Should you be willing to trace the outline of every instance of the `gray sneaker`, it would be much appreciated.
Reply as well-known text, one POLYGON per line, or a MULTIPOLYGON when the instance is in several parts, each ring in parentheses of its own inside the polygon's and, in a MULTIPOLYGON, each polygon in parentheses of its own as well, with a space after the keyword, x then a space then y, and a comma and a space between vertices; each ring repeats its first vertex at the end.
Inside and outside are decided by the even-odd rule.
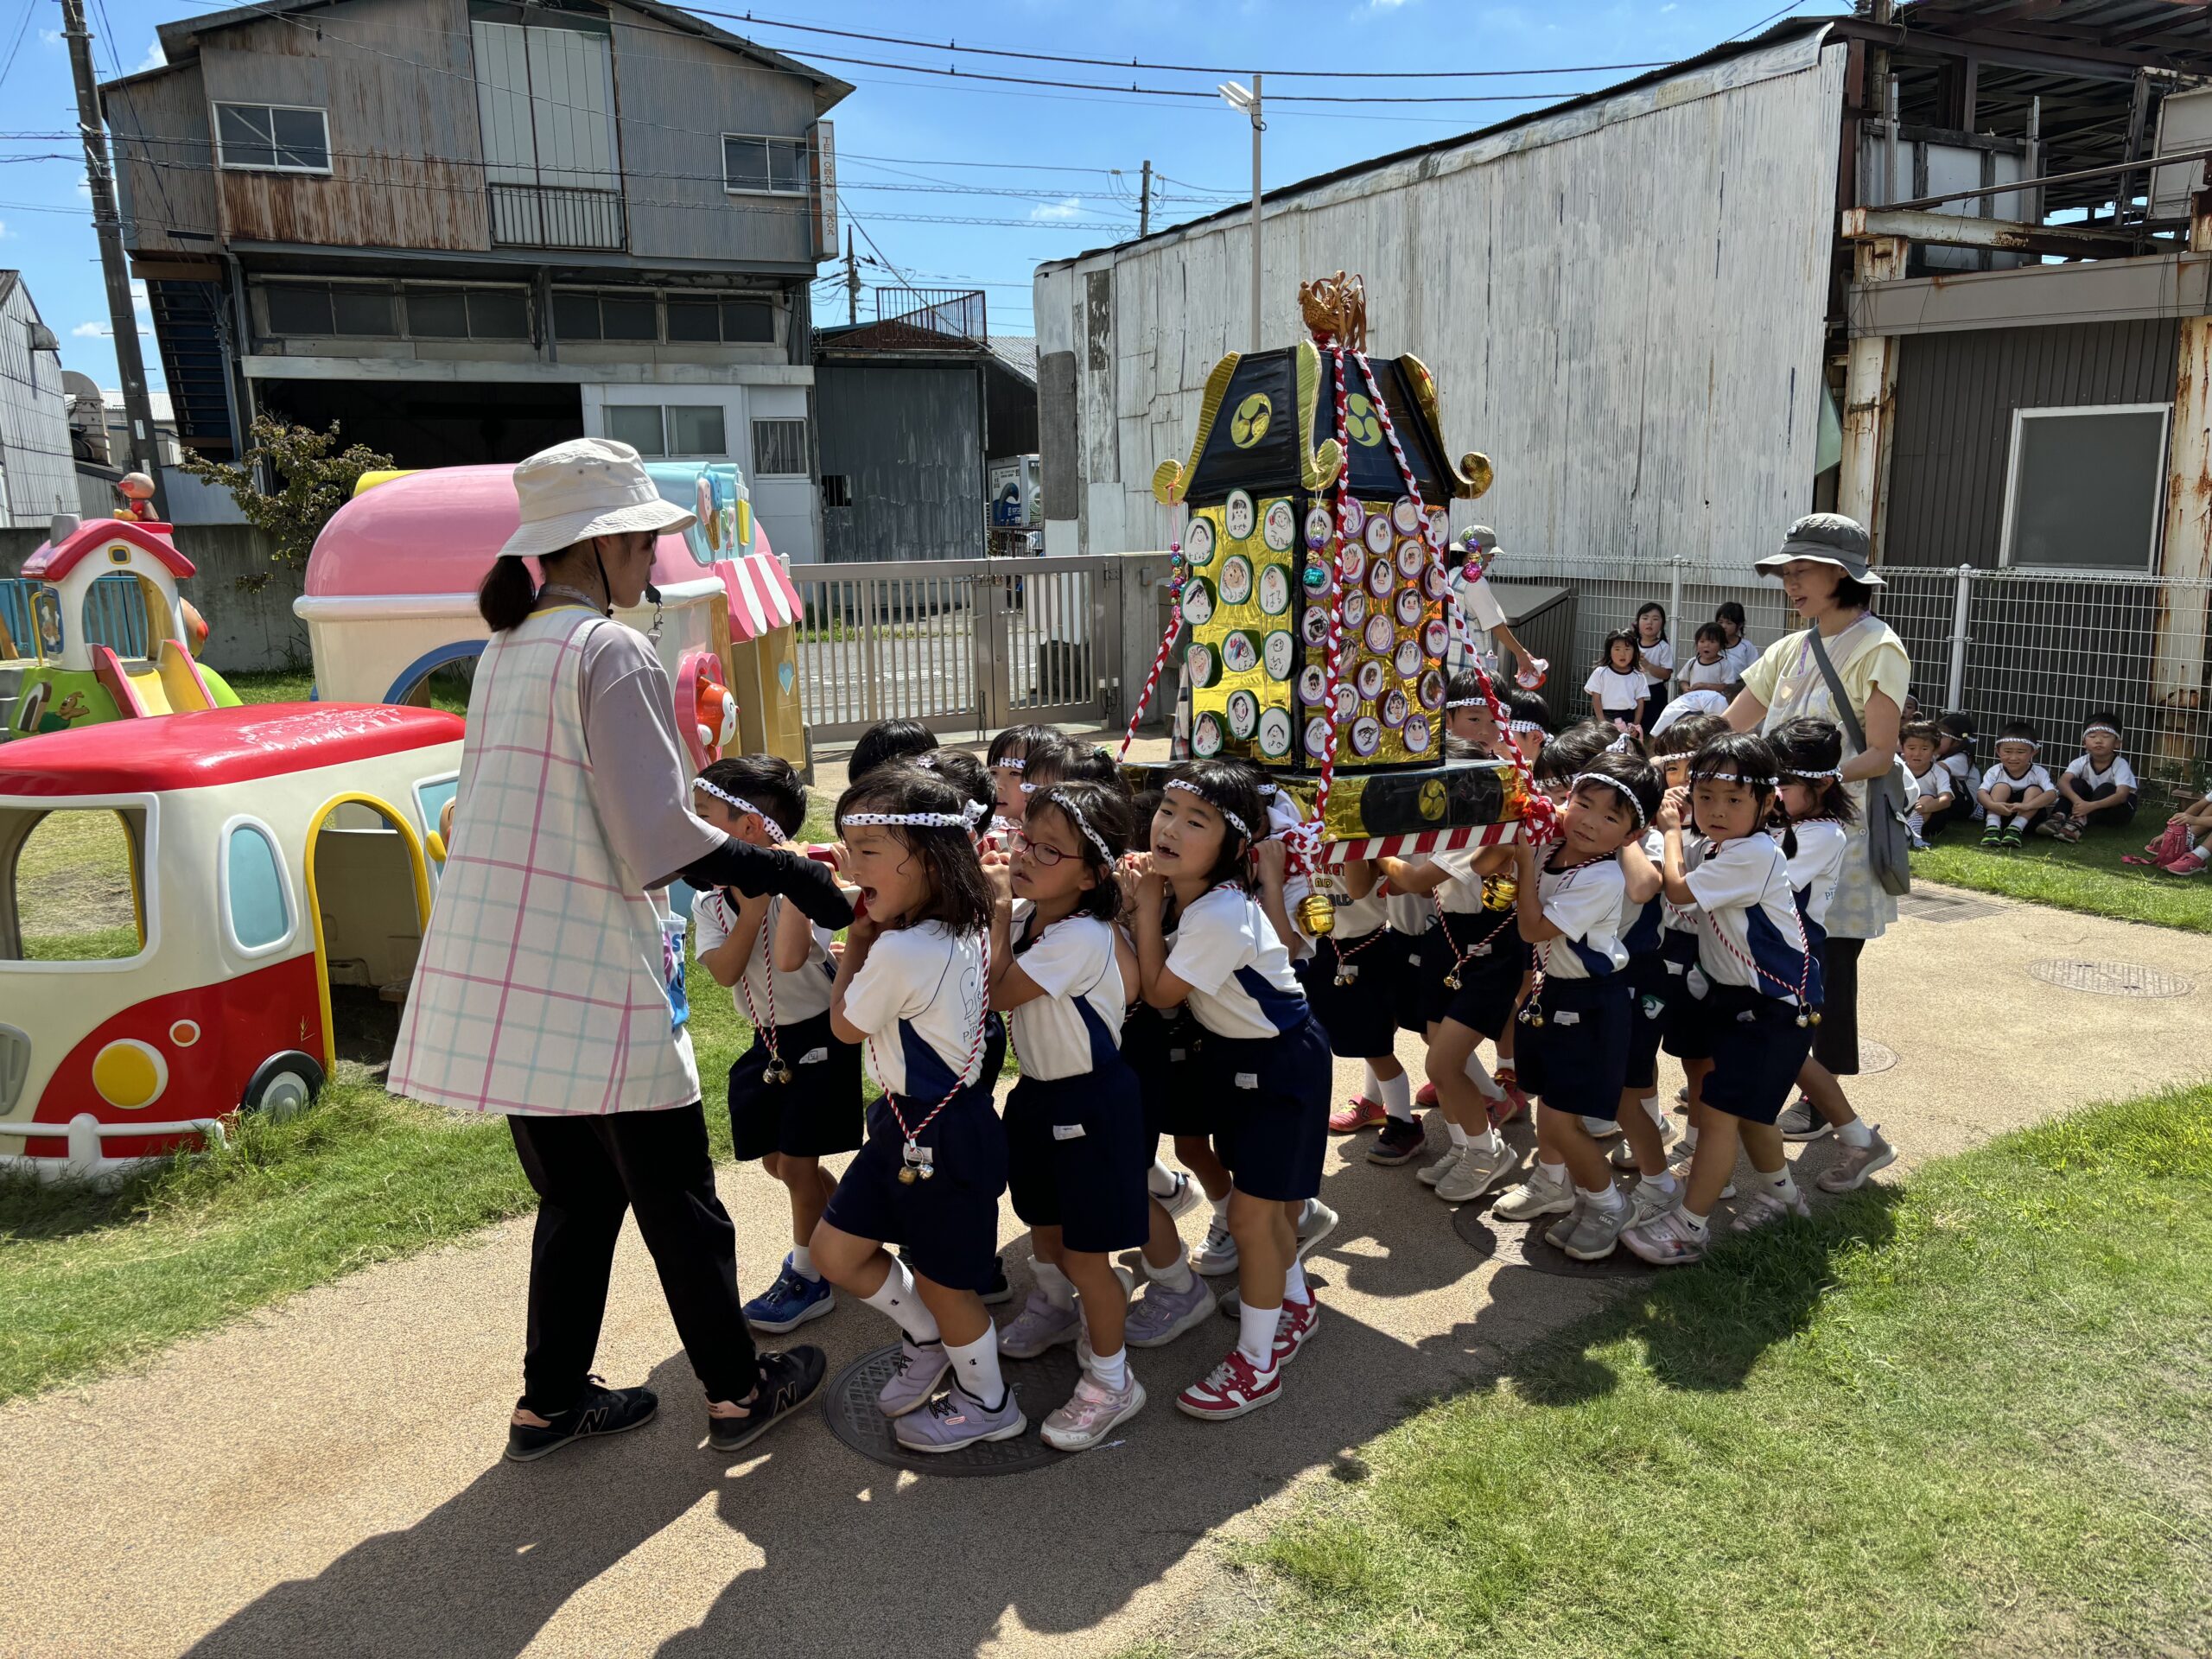
POLYGON ((1493 1151, 1471 1142, 1449 1173, 1434 1186, 1435 1196, 1448 1203, 1466 1203, 1479 1198, 1516 1173, 1520 1166, 1520 1154, 1501 1141, 1493 1151))
POLYGON ((1306 1200, 1296 1225, 1296 1243, 1294 1259, 1301 1259, 1331 1234, 1340 1223, 1339 1213, 1318 1198, 1306 1200))
POLYGON ((1573 1192, 1570 1179, 1554 1179, 1544 1175, 1540 1165, 1523 1184, 1508 1194, 1495 1205, 1491 1213, 1502 1219, 1515 1221, 1531 1221, 1543 1215, 1566 1213, 1573 1206, 1573 1192))
POLYGON ((942 1454, 972 1444, 1008 1440, 1025 1433, 1028 1425, 1010 1386, 1002 1385, 1002 1396, 995 1409, 987 1408, 957 1385, 928 1403, 925 1409, 899 1418, 893 1432, 900 1448, 912 1452, 942 1454))
POLYGON ((1072 1304, 1065 1309, 1055 1305, 1039 1291, 1032 1288, 1019 1315, 998 1330, 998 1351, 1004 1356, 1018 1359, 1034 1358, 1058 1345, 1073 1341, 1080 1326, 1080 1317, 1072 1304))
POLYGON ((1100 1444, 1115 1427, 1140 1411, 1147 1401, 1145 1390, 1132 1374, 1120 1390, 1109 1389, 1087 1371, 1079 1378, 1069 1402, 1046 1415, 1039 1432, 1045 1443, 1057 1450, 1072 1452, 1086 1450, 1100 1444))
POLYGON ((1678 1183, 1672 1193, 1662 1192, 1647 1180, 1630 1189, 1627 1198, 1629 1216, 1622 1230, 1641 1226, 1680 1207, 1684 1190, 1678 1183))
POLYGON ((1815 1179, 1815 1185, 1825 1192, 1839 1193, 1857 1190, 1872 1173, 1894 1163, 1897 1154, 1880 1134, 1878 1126, 1870 1126, 1871 1141, 1866 1147, 1855 1147, 1839 1141, 1840 1155, 1834 1163, 1815 1179))
POLYGON ((1217 1298, 1214 1290, 1194 1271, 1190 1289, 1178 1293, 1154 1281, 1128 1306, 1124 1340, 1133 1348, 1161 1347, 1200 1324, 1217 1307, 1217 1298))
POLYGON ((1801 1094, 1777 1116, 1777 1126, 1785 1141, 1800 1142, 1815 1140, 1830 1133, 1831 1127, 1807 1096, 1801 1094))
POLYGON ((1546 1240, 1573 1259, 1594 1262, 1611 1254, 1630 1217, 1630 1205, 1624 1201, 1604 1208, 1586 1199, 1579 1199, 1569 1216, 1547 1230, 1546 1240))
POLYGON ((903 1418, 925 1402, 948 1370, 950 1363, 941 1341, 918 1345, 902 1337, 901 1351, 893 1375, 879 1393, 879 1405, 886 1418, 903 1418))
POLYGON ((1416 1178, 1421 1183, 1434 1187, 1449 1176, 1466 1150, 1455 1143, 1448 1146, 1440 1157, 1416 1172, 1416 1178))
POLYGON ((1236 1273, 1240 1262, 1239 1249, 1224 1220, 1218 1220, 1211 1224, 1202 1244, 1190 1255, 1190 1264, 1198 1274, 1209 1276, 1218 1276, 1236 1273))

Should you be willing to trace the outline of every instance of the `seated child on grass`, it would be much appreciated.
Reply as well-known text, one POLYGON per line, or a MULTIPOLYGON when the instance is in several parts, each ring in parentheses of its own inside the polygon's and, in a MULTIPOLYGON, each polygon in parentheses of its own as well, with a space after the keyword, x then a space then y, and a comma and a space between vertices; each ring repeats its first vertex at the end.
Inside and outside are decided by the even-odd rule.
POLYGON ((2036 759, 2040 747, 2035 728, 2025 721, 2012 721, 2002 728, 1995 747, 1999 760, 1984 773, 1977 798, 1986 816, 1986 828, 1980 844, 1987 848, 2016 849, 2059 798, 2048 771, 2036 759))
POLYGON ((1906 822, 1915 851, 1928 848, 1928 837, 1963 815, 1955 773, 1937 759, 1942 734, 1932 722, 1915 722, 1904 727, 1899 752, 1919 791, 1918 798, 1906 822))
POLYGON ((2056 782, 2060 799, 2037 832, 2068 842, 2078 842, 2086 829, 2124 825, 2133 821, 2137 810, 2137 780, 2128 762, 2119 753, 2123 736, 2118 716, 2108 710, 2092 714, 2082 734, 2083 753, 2071 762, 2056 782))

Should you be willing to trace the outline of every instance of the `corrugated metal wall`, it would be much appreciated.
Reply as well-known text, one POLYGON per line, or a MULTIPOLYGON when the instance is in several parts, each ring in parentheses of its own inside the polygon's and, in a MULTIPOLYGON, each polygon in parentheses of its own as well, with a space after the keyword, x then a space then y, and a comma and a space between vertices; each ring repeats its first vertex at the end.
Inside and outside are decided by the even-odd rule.
POLYGON ((0 466, 4 466, 5 521, 9 525, 44 526, 56 512, 76 510, 78 494, 58 353, 31 350, 31 330, 39 315, 27 288, 15 277, 0 313, 0 466))
POLYGON ((210 111, 198 63, 168 74, 149 77, 102 95, 104 110, 112 132, 118 194, 127 246, 139 252, 184 251, 204 258, 212 251, 208 239, 219 231, 218 200, 209 136, 210 111))
MULTIPOLYGON (((1811 501, 1835 202, 1844 49, 1811 36, 1699 69, 1592 106, 1353 176, 1269 207, 1265 338, 1277 346, 1304 335, 1295 307, 1298 281, 1342 268, 1365 276, 1373 351, 1416 353, 1437 372, 1449 445, 1491 454, 1499 480, 1489 497, 1454 518, 1494 524, 1508 548, 1556 556, 1681 555, 1743 569, 1811 501)), ((1203 379, 1222 353, 1248 345, 1249 220, 1238 218, 1114 253, 1040 268, 1034 285, 1040 355, 1074 353, 1080 551, 1164 546, 1169 525, 1147 491, 1157 462, 1187 454, 1203 379)))
POLYGON ((815 371, 821 474, 845 478, 850 506, 823 506, 824 558, 837 561, 981 557, 984 554, 985 493, 976 365, 892 365, 820 362, 815 371))
POLYGON ((1904 566, 1997 565, 2000 556, 2013 411, 2021 408, 2173 401, 2179 323, 2171 318, 2137 321, 1934 334, 1905 338, 1898 370, 1885 562, 1904 566))

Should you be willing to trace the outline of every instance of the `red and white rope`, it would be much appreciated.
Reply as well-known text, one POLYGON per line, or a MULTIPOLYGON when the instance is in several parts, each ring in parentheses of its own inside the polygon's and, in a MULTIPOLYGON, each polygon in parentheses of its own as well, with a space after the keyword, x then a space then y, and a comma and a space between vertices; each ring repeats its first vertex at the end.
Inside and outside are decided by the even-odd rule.
MULTIPOLYGON (((990 949, 988 931, 978 938, 980 949, 979 982, 980 1016, 970 1049, 956 1073, 953 1086, 919 1122, 910 1126, 899 1107, 899 1095, 887 1089, 884 1096, 907 1145, 912 1145, 919 1135, 947 1106, 968 1087, 967 1071, 976 1066, 987 1044, 989 1019, 990 949)), ((869 1061, 881 1077, 872 1034, 868 1039, 869 1061)))
POLYGON ((1125 759, 1182 626, 1181 596, 1187 575, 1182 558, 1182 519, 1185 507, 1179 503, 1176 508, 1175 527, 1170 540, 1171 578, 1175 587, 1169 620, 1126 729, 1116 761, 1125 759))
POLYGON ((747 974, 741 969, 737 984, 749 1019, 767 1048, 772 1067, 780 1064, 773 983, 774 967, 771 949, 771 926, 776 906, 772 903, 764 917, 755 950, 762 967, 768 1019, 765 1024, 757 1017, 747 974))

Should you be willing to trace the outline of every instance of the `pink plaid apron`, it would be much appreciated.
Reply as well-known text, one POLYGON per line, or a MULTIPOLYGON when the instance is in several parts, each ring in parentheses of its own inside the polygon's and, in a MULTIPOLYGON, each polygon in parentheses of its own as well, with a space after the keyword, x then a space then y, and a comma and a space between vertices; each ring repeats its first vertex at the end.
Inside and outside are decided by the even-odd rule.
POLYGON ((391 1091, 453 1109, 527 1116, 564 1116, 658 1109, 689 1104, 701 1095, 690 1034, 671 1023, 668 911, 611 852, 593 799, 579 698, 582 647, 590 629, 613 625, 578 607, 543 611, 491 640, 478 665, 464 742, 451 848, 416 965, 389 1075, 391 1091))

